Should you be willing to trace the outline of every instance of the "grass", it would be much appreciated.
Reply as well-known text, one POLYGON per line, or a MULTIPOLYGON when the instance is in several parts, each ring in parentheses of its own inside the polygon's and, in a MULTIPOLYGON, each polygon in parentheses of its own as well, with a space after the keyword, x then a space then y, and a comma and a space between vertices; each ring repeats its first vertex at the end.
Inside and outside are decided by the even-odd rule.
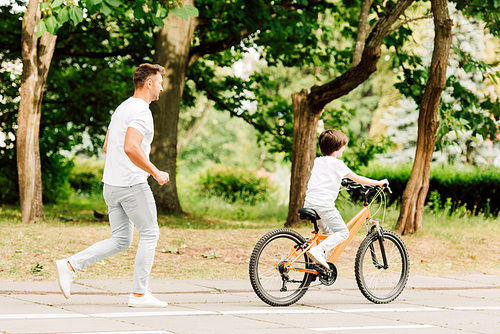
MULTIPOLYGON (((184 215, 159 216, 160 236, 151 277, 174 279, 246 279, 250 254, 255 244, 261 236, 272 229, 282 227, 286 216, 286 207, 278 199, 252 206, 237 203, 230 205, 217 198, 190 197, 188 201, 185 193, 181 193, 183 208, 192 213, 184 215)), ((30 224, 21 224, 19 208, 0 205, 0 280, 8 281, 19 280, 55 280, 54 260, 71 256, 96 242, 110 237, 110 229, 107 221, 94 218, 92 209, 105 213, 106 206, 101 196, 83 197, 74 195, 67 203, 46 206, 46 221, 30 224), (59 220, 60 216, 72 219, 72 221, 59 220)), ((500 241, 498 237, 500 230, 500 219, 481 216, 470 216, 465 210, 450 216, 448 211, 433 212, 426 209, 424 216, 424 231, 402 237, 409 251, 411 262, 411 273, 433 276, 446 275, 461 275, 469 273, 500 274, 500 241)), ((78 278, 96 279, 103 278, 132 278, 134 260, 139 238, 137 234, 130 249, 93 265, 78 273, 78 278)), ((340 276, 353 278, 353 263, 357 248, 364 237, 361 229, 337 263, 340 276)), ((390 207, 387 213, 385 229, 393 229, 399 213, 396 207, 390 207)), ((351 217, 360 209, 359 205, 343 204, 341 210, 345 217, 351 217)), ((311 233, 311 225, 306 225, 296 229, 305 236, 311 233)))

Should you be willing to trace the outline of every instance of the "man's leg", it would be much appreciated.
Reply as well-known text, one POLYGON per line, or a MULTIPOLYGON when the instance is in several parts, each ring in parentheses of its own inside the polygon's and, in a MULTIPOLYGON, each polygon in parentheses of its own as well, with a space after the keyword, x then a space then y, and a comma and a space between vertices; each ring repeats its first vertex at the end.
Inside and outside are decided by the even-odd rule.
POLYGON ((159 228, 158 228, 156 207, 153 195, 148 184, 144 183, 131 187, 134 194, 135 203, 129 206, 122 203, 127 214, 138 230, 140 238, 134 266, 134 272, 133 289, 129 299, 129 306, 136 307, 165 307, 169 305, 165 302, 161 301, 156 298, 148 291, 149 277, 154 260, 155 250, 159 236, 159 228))
POLYGON ((83 251, 76 254, 67 260, 76 272, 92 264, 129 248, 133 239, 133 225, 129 218, 126 214, 120 203, 116 202, 115 194, 117 193, 116 188, 121 192, 122 187, 113 187, 105 185, 104 190, 104 197, 108 206, 108 213, 109 221, 112 233, 112 237, 94 244, 83 251))
POLYGON ((61 290, 67 299, 70 295, 70 285, 74 278, 74 273, 92 264, 129 248, 132 242, 133 234, 133 225, 119 203, 116 203, 111 187, 105 185, 104 190, 104 197, 108 206, 109 219, 112 232, 112 238, 101 241, 74 255, 70 258, 56 261, 56 269, 58 277, 58 282, 61 290))

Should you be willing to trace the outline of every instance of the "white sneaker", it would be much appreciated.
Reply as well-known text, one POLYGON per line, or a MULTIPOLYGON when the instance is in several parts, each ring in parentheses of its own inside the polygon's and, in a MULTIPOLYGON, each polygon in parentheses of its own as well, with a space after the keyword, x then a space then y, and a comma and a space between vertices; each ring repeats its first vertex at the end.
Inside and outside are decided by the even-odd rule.
POLYGON ((319 249, 319 247, 313 247, 306 253, 314 262, 321 265, 327 269, 330 270, 330 268, 326 260, 323 250, 319 249))
POLYGON ((169 306, 168 305, 168 303, 160 300, 155 297, 150 291, 147 291, 144 295, 140 297, 136 297, 132 294, 130 294, 129 299, 128 306, 131 307, 156 307, 160 308, 169 306))
POLYGON ((60 289, 66 299, 67 299, 71 296, 70 291, 70 286, 72 282, 73 282, 76 274, 67 267, 68 260, 64 259, 55 261, 56 266, 57 278, 60 289))

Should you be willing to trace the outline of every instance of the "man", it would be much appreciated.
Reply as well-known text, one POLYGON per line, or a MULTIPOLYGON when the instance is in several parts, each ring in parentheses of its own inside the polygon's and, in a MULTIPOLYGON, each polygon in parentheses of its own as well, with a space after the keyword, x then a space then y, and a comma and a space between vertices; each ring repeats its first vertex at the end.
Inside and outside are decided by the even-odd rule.
POLYGON ((139 233, 140 239, 135 260, 132 295, 130 293, 128 305, 132 307, 167 307, 167 303, 154 297, 148 289, 148 283, 159 233, 156 207, 152 192, 147 182, 147 177, 151 174, 161 186, 170 180, 168 173, 159 170, 148 160, 154 132, 153 120, 149 105, 152 101, 158 100, 162 88, 164 69, 161 65, 143 64, 134 70, 133 79, 135 90, 133 96, 123 102, 113 113, 107 133, 103 149, 106 154, 106 159, 103 177, 104 188, 103 193, 107 205, 112 237, 94 244, 85 250, 66 259, 55 261, 59 286, 65 298, 70 298, 70 287, 76 272, 92 264, 129 248, 132 243, 134 224, 139 233))

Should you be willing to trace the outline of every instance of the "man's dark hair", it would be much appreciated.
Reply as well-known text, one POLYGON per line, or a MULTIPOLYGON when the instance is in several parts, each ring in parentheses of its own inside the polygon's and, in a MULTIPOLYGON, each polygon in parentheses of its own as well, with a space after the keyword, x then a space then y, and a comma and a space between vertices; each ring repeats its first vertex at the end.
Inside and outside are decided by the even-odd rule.
POLYGON ((161 65, 155 64, 144 63, 135 68, 133 74, 133 80, 135 88, 139 88, 143 87, 145 83, 150 77, 155 75, 159 73, 164 76, 166 70, 161 65))
POLYGON ((330 129, 325 131, 320 135, 319 140, 319 145, 321 152, 323 156, 330 156, 334 152, 340 149, 348 143, 348 138, 342 131, 330 129))

